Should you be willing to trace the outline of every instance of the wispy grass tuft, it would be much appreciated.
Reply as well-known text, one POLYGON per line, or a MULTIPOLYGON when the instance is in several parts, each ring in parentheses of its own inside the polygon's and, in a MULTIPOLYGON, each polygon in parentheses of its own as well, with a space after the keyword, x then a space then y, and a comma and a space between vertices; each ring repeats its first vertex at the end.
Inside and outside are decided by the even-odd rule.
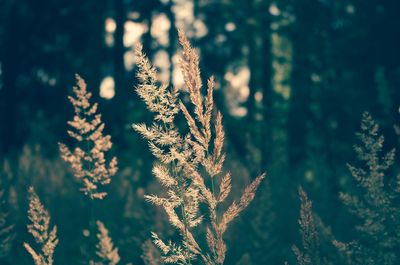
POLYGON ((395 161, 395 149, 392 149, 387 152, 384 151, 384 137, 380 134, 378 125, 369 113, 364 113, 362 118, 361 129, 356 135, 360 143, 354 146, 359 162, 357 166, 348 164, 348 167, 355 182, 359 188, 352 193, 344 193, 340 194, 340 198, 347 207, 349 211, 357 217, 361 223, 355 227, 359 234, 356 240, 346 243, 335 241, 337 248, 347 255, 353 264, 398 264, 400 260, 400 255, 398 251, 400 248, 400 242, 399 238, 400 232, 400 209, 398 204, 398 200, 400 196, 400 176, 397 176, 397 182, 390 185, 388 173, 395 161))

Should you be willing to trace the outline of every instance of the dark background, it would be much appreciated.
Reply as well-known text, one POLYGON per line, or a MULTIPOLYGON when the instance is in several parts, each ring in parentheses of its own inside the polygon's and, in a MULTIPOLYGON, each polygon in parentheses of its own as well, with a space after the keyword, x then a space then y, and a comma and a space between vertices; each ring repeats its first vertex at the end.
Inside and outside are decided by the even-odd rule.
POLYGON ((362 112, 369 111, 378 122, 386 137, 385 149, 397 145, 393 124, 399 124, 398 108, 400 104, 400 2, 395 0, 283 0, 279 1, 257 0, 119 0, 87 1, 65 0, 0 0, 0 145, 1 179, 16 237, 11 252, 0 264, 32 264, 29 256, 22 246, 22 242, 31 240, 26 231, 27 188, 33 185, 52 216, 52 222, 58 226, 60 243, 56 250, 55 264, 86 264, 94 244, 93 217, 104 221, 119 249, 122 263, 141 264, 142 243, 150 237, 150 231, 159 231, 165 238, 174 235, 162 212, 144 201, 143 194, 161 192, 151 173, 152 157, 145 142, 130 128, 132 123, 149 121, 151 117, 134 92, 135 76, 133 45, 139 41, 143 43, 145 51, 163 74, 163 79, 181 87, 177 61, 180 51, 177 42, 177 27, 185 29, 194 46, 200 50, 203 79, 215 74, 218 88, 215 95, 218 107, 223 112, 226 135, 227 168, 233 172, 236 193, 260 172, 268 171, 267 182, 260 190, 254 204, 229 228, 227 264, 236 264, 237 260, 250 258, 254 264, 282 264, 285 260, 294 261, 290 247, 300 241, 297 218, 299 205, 297 186, 302 185, 314 203, 314 209, 325 223, 330 226, 338 238, 345 241, 351 237, 357 220, 348 213, 338 198, 338 192, 351 190, 354 184, 345 164, 356 159, 352 146, 356 140, 354 133, 358 130, 362 112), (104 201, 91 203, 79 192, 79 188, 67 166, 59 159, 57 142, 68 142, 66 121, 72 118, 73 110, 66 96, 71 94, 75 73, 79 73, 86 81, 93 96, 99 102, 107 133, 111 134, 114 144, 112 152, 119 157, 120 169, 109 188, 109 196, 104 201))

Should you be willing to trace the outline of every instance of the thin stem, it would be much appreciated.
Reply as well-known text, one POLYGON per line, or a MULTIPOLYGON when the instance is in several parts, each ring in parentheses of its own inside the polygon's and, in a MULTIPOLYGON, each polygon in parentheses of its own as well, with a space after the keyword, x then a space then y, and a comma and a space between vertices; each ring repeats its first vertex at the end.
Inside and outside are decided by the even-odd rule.
MULTIPOLYGON (((185 199, 183 190, 184 184, 180 183, 179 182, 179 187, 181 187, 178 191, 181 198, 182 198, 183 202, 180 208, 181 208, 181 212, 183 220, 185 232, 184 230, 184 238, 186 242, 190 242, 188 240, 188 235, 187 233, 188 229, 188 225, 186 213, 185 208, 185 199)), ((174 160, 172 163, 172 169, 173 173, 178 180, 179 181, 180 179, 176 169, 176 165, 174 160)), ((189 253, 190 253, 189 247, 185 243, 186 247, 186 252, 189 253)), ((189 258, 187 265, 191 265, 191 262, 189 258)))
POLYGON ((214 181, 214 177, 211 177, 211 182, 212 194, 215 199, 215 194, 214 181))
MULTIPOLYGON (((188 244, 188 236, 187 232, 189 229, 188 230, 188 225, 186 213, 185 208, 185 200, 184 193, 182 189, 184 188, 184 183, 179 183, 179 187, 181 187, 182 188, 178 190, 178 192, 183 201, 181 208, 181 214, 183 219, 184 229, 185 229, 184 234, 184 239, 188 244)), ((177 179, 179 181, 181 179, 178 173, 176 168, 177 168, 175 161, 172 161, 172 172, 176 180, 177 179)), ((164 121, 162 124, 164 128, 165 131, 167 131, 172 128, 168 128, 166 123, 164 121)), ((190 250, 186 243, 185 245, 186 251, 188 253, 190 253, 190 250)), ((189 257, 187 265, 191 265, 191 262, 189 257)))

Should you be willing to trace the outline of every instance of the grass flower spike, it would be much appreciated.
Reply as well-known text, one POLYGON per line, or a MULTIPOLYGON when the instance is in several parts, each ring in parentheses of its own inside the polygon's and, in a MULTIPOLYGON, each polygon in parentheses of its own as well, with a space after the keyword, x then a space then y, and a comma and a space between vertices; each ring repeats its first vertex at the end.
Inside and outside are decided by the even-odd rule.
POLYGON ((167 196, 147 195, 147 200, 155 205, 163 207, 169 219, 170 224, 178 230, 182 237, 182 241, 178 244, 171 242, 164 242, 157 234, 153 233, 153 242, 161 250, 164 263, 191 264, 196 257, 200 257, 204 264, 223 264, 225 259, 226 247, 223 237, 229 223, 243 211, 253 199, 256 191, 265 175, 258 176, 245 190, 239 201, 235 201, 223 212, 217 211, 218 206, 227 199, 231 189, 231 173, 222 171, 225 158, 223 151, 224 133, 221 113, 215 109, 213 98, 214 80, 212 76, 208 81, 206 95, 202 97, 202 84, 199 67, 199 57, 196 50, 192 48, 183 31, 179 31, 179 39, 184 52, 181 61, 182 72, 192 107, 187 106, 179 100, 179 94, 177 90, 159 82, 156 71, 142 51, 141 46, 137 46, 136 53, 139 70, 137 74, 139 81, 136 91, 150 111, 154 113, 154 120, 152 125, 136 124, 132 127, 148 141, 150 150, 158 160, 153 169, 153 174, 165 188, 167 196), (184 135, 179 131, 173 120, 181 111, 188 125, 188 133, 184 135), (200 240, 193 231, 200 225, 205 225, 207 246, 200 246, 200 240), (208 211, 204 213, 200 211, 201 205, 205 205, 208 211))
POLYGON ((36 265, 53 265, 53 260, 54 250, 58 243, 57 234, 57 229, 55 226, 50 230, 50 216, 47 210, 43 206, 33 188, 31 187, 29 190, 29 204, 28 217, 31 222, 27 227, 29 232, 34 238, 36 242, 40 247, 40 251, 35 251, 28 243, 24 243, 24 247, 31 255, 35 264, 36 265))
POLYGON ((75 177, 83 182, 81 190, 92 199, 102 199, 108 194, 100 189, 111 182, 111 177, 115 175, 117 171, 117 160, 114 156, 109 162, 106 158, 106 154, 112 147, 111 137, 103 133, 105 124, 101 120, 101 114, 97 113, 98 103, 90 104, 91 93, 87 91, 86 84, 82 78, 77 75, 77 86, 73 87, 74 97, 70 95, 69 99, 74 108, 75 115, 72 121, 67 122, 73 128, 67 133, 78 142, 78 146, 72 151, 64 144, 60 143, 59 145, 62 158, 72 167, 75 177))
POLYGON ((97 245, 96 246, 97 249, 96 254, 100 261, 99 262, 95 262, 91 261, 90 264, 95 265, 116 265, 120 261, 120 257, 118 253, 118 248, 115 248, 112 239, 109 235, 109 231, 107 229, 101 221, 97 221, 96 223, 98 228, 99 234, 98 232, 97 237, 99 241, 97 245))

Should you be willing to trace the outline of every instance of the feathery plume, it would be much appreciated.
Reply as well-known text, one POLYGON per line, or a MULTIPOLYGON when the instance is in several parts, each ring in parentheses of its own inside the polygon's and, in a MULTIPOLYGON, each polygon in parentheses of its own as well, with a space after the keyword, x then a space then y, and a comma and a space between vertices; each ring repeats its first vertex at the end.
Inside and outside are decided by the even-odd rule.
POLYGON ((108 194, 100 190, 100 186, 108 185, 111 181, 111 177, 115 175, 117 171, 117 160, 115 156, 109 160, 106 159, 106 154, 112 147, 111 137, 103 133, 105 125, 101 120, 101 114, 97 113, 98 103, 91 104, 90 101, 92 94, 86 90, 86 82, 78 75, 76 75, 77 85, 73 88, 74 96, 68 97, 73 106, 75 114, 72 121, 67 122, 72 128, 72 130, 68 130, 68 134, 78 142, 78 146, 72 151, 64 144, 60 142, 59 146, 61 157, 70 165, 74 172, 75 177, 82 182, 82 186, 81 190, 92 199, 102 199, 108 194))
POLYGON ((253 199, 256 191, 265 175, 258 176, 246 189, 238 202, 233 202, 224 213, 217 212, 217 206, 225 201, 231 191, 231 173, 222 173, 225 156, 223 152, 224 133, 221 113, 215 109, 213 100, 214 80, 212 76, 208 81, 206 96, 202 96, 202 85, 199 66, 199 57, 196 51, 190 44, 183 31, 179 31, 179 40, 183 50, 183 55, 181 61, 181 67, 185 83, 193 109, 193 113, 178 98, 179 94, 177 90, 159 82, 155 69, 143 53, 140 44, 135 50, 139 68, 137 76, 139 81, 136 91, 149 110, 154 113, 154 120, 152 125, 136 124, 132 127, 147 140, 151 151, 158 160, 153 169, 153 174, 166 189, 166 197, 162 198, 154 195, 149 195, 145 198, 155 205, 163 207, 171 223, 180 233, 183 241, 178 245, 171 242, 165 243, 154 233, 153 242, 161 250, 163 262, 168 263, 190 264, 195 257, 199 256, 205 264, 223 264, 225 259, 226 247, 223 237, 229 223, 243 211, 253 199), (205 251, 197 242, 201 241, 192 233, 205 219, 200 211, 200 205, 205 205, 208 210, 206 241, 209 251, 205 251), (182 135, 174 123, 174 119, 181 110, 190 131, 186 135, 182 135), (212 123, 212 118, 215 113, 215 118, 212 123), (210 186, 206 184, 211 182, 210 186))
POLYGON ((55 248, 58 244, 57 233, 57 229, 55 225, 51 230, 50 227, 50 216, 48 212, 44 207, 40 201, 32 186, 30 187, 28 193, 29 191, 29 202, 28 217, 32 224, 28 224, 28 230, 32 235, 37 243, 40 247, 40 251, 35 251, 28 243, 24 243, 24 247, 31 255, 35 264, 36 265, 53 265, 53 256, 55 248))

